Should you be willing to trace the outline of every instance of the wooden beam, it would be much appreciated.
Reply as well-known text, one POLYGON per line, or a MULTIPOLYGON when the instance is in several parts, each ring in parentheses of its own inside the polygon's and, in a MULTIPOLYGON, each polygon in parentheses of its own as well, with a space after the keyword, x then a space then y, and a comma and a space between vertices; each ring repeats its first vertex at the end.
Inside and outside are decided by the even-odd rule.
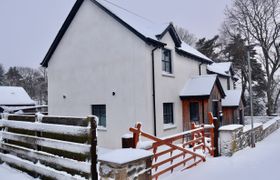
POLYGON ((49 167, 47 167, 41 164, 35 164, 29 161, 25 160, 22 159, 12 155, 6 154, 4 154, 0 152, 0 159, 3 161, 16 166, 30 171, 35 172, 44 176, 49 177, 55 179, 75 180, 80 179, 80 178, 77 177, 77 175, 74 177, 66 172, 58 171, 49 167))
POLYGON ((89 135, 90 131, 90 128, 86 127, 74 126, 68 125, 70 126, 63 125, 59 125, 43 123, 24 122, 19 121, 7 120, 1 120, 2 122, 2 126, 8 127, 9 128, 13 128, 26 130, 33 131, 47 132, 51 133, 62 134, 68 135, 79 136, 89 135))
POLYGON ((29 159, 33 159, 35 163, 37 159, 38 160, 63 167, 71 169, 78 171, 84 172, 89 174, 90 172, 90 163, 78 161, 62 157, 58 156, 48 153, 34 150, 22 147, 15 145, 4 143, 0 143, 0 149, 4 150, 8 152, 13 153, 20 157, 26 157, 29 159))
POLYGON ((55 149, 59 149, 65 151, 82 154, 89 154, 90 152, 90 145, 77 143, 70 142, 58 140, 50 139, 48 138, 36 137, 28 135, 19 134, 8 132, 2 132, 4 131, 0 132, 0 137, 2 136, 3 139, 6 139, 20 142, 30 144, 38 145, 55 149))

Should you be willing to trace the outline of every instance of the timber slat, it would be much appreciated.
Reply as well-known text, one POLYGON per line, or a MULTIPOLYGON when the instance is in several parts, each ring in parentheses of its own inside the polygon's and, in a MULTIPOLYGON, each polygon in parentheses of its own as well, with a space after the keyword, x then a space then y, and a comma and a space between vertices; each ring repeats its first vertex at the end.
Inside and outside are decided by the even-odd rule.
POLYGON ((167 168, 157 173, 152 175, 152 178, 156 178, 161 175, 169 171, 170 171, 179 166, 182 164, 186 163, 186 162, 191 160, 195 158, 193 157, 193 156, 186 159, 171 166, 170 166, 167 168))
POLYGON ((85 154, 89 154, 90 152, 90 145, 85 144, 75 143, 65 141, 50 139, 48 138, 36 137, 28 135, 19 134, 8 132, 2 132, 4 131, 0 132, 0 137, 2 136, 3 139, 5 139, 22 142, 23 143, 32 144, 55 149, 58 149, 70 152, 85 154))
POLYGON ((46 132, 60 134, 70 135, 77 136, 81 136, 88 135, 90 131, 91 130, 87 127, 71 126, 59 125, 43 123, 24 122, 19 121, 7 120, 0 120, 3 127, 4 126, 10 128, 20 129, 34 131, 46 132))
POLYGON ((44 152, 42 152, 26 148, 18 146, 5 143, 0 143, 0 149, 16 154, 17 156, 21 155, 20 156, 28 157, 28 159, 31 159, 38 160, 42 161, 61 166, 67 168, 83 172, 90 174, 90 163, 82 162, 58 156, 44 152))
POLYGON ((174 160, 175 159, 180 157, 186 154, 187 153, 183 152, 181 153, 176 155, 162 161, 156 163, 152 165, 152 169, 155 168, 157 168, 162 165, 174 160))
POLYGON ((29 161, 25 160, 22 159, 12 155, 6 154, 4 154, 0 152, 0 159, 3 161, 16 166, 19 167, 23 168, 32 172, 35 172, 45 176, 48 177, 55 179, 74 180, 81 179, 85 179, 77 176, 71 176, 71 175, 61 171, 58 171, 49 167, 39 164, 35 164, 29 161))
POLYGON ((51 116, 47 115, 49 116, 43 116, 42 121, 42 123, 57 124, 64 125, 81 126, 85 127, 88 126, 88 122, 89 123, 87 119, 86 118, 70 117, 65 116, 61 117, 51 116))

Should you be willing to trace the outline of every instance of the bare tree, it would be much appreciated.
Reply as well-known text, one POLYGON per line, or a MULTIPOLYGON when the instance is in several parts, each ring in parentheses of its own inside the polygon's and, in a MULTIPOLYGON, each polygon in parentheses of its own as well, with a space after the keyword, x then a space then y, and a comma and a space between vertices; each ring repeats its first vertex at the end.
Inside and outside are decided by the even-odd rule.
POLYGON ((267 110, 267 114, 269 115, 275 112, 275 106, 279 96, 277 91, 276 80, 275 81, 277 71, 280 67, 280 4, 280 0, 234 0, 232 8, 226 8, 226 20, 223 27, 224 32, 229 36, 231 36, 238 33, 242 35, 242 37, 246 38, 249 44, 253 44, 258 45, 263 56, 262 61, 264 68, 267 81, 266 86, 267 110))
POLYGON ((192 46, 194 46, 197 40, 197 39, 194 34, 190 33, 187 29, 177 26, 175 26, 175 28, 178 34, 182 41, 183 41, 189 45, 192 46))

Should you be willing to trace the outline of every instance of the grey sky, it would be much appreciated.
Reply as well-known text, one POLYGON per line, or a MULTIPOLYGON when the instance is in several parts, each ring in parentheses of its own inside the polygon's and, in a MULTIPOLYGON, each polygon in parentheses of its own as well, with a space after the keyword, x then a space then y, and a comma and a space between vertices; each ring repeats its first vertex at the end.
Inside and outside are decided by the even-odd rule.
MULTIPOLYGON (((45 55, 54 38, 70 10, 75 0, 1 0, 0 3, 0 63, 6 67, 13 66, 23 66, 38 67, 45 55)), ((230 5, 231 0, 110 0, 121 6, 148 18, 156 22, 172 22, 187 29, 198 37, 206 37, 210 38, 217 34, 224 17, 224 10, 226 5, 230 5)))

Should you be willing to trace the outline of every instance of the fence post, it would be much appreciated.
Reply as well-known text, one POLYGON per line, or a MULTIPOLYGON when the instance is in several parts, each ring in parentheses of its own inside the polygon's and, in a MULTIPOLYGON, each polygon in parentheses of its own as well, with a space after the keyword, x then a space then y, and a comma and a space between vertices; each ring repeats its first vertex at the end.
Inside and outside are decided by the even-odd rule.
POLYGON ((141 128, 141 123, 137 123, 135 126, 136 129, 137 127, 138 132, 137 133, 133 133, 133 139, 134 141, 133 148, 136 148, 139 141, 140 132, 141 128))
MULTIPOLYGON (((44 115, 40 113, 36 113, 35 116, 35 122, 37 123, 41 123, 44 115)), ((42 132, 38 131, 36 131, 35 134, 36 137, 42 137, 42 132)), ((35 148, 37 149, 35 150, 41 151, 42 149, 42 147, 38 145, 37 144, 35 148)))
MULTIPOLYGON (((2 135, 0 132, 0 144, 3 142, 2 135)), ((1 114, 0 121, 4 118, 3 114, 1 114)), ((0 125, 0 131, 3 131, 4 128, 0 125)), ((0 158, 0 164, 3 164, 4 163, 0 158)), ((2 153, 3 152, 0 148, 0 153, 2 153)), ((0 123, 1 125, 1 121, 0 123)))
POLYGON ((219 156, 218 140, 219 136, 219 130, 218 130, 220 125, 218 120, 215 117, 215 120, 211 112, 208 113, 209 123, 214 125, 214 129, 212 129, 210 130, 211 134, 210 132, 211 140, 211 145, 213 149, 214 147, 214 151, 211 153, 213 157, 215 157, 219 156))
MULTIPOLYGON (((194 122, 192 122, 191 125, 191 130, 196 129, 196 126, 194 122)), ((192 132, 191 135, 191 140, 194 140, 195 138, 195 133, 192 132)), ((192 147, 196 144, 194 143, 192 143, 188 146, 191 147, 192 147)))
POLYGON ((97 180, 98 178, 97 170, 96 166, 97 162, 97 141, 96 130, 98 119, 96 116, 88 116, 88 121, 90 124, 90 141, 91 146, 90 150, 91 164, 91 179, 93 180, 97 180))
POLYGON ((217 118, 215 118, 214 121, 214 148, 215 146, 214 153, 214 157, 218 157, 220 155, 219 152, 218 144, 219 132, 219 126, 220 126, 219 122, 217 118))
MULTIPOLYGON (((9 114, 7 113, 2 113, 1 116, 2 116, 1 119, 6 120, 8 120, 9 116, 9 114)), ((3 125, 2 130, 3 133, 4 131, 7 132, 8 130, 8 128, 7 127, 3 125)), ((6 139, 3 140, 1 136, 2 142, 6 143, 9 141, 6 139)), ((6 154, 8 152, 6 150, 2 150, 2 152, 6 154)))

